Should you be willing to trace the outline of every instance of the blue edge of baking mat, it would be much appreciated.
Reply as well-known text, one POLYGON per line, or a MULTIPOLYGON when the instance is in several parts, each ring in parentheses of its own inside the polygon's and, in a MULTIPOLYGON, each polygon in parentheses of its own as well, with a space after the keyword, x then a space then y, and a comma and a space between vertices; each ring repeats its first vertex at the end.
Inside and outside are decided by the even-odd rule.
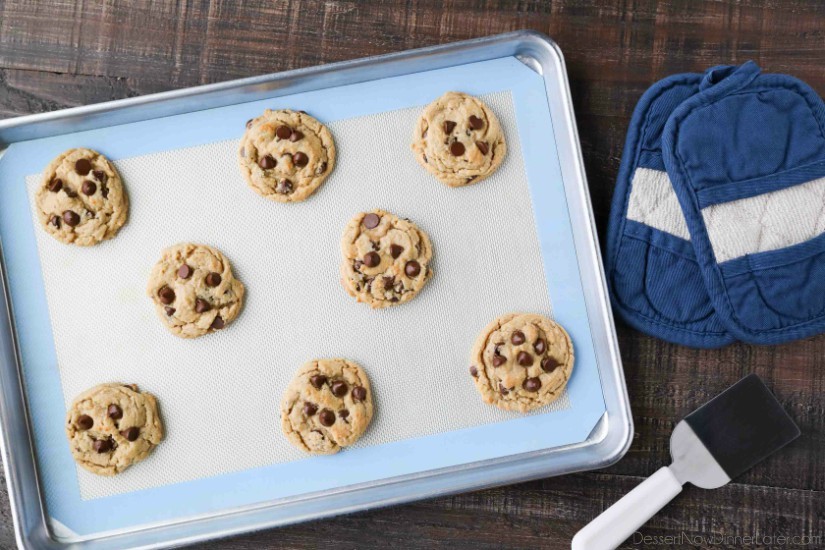
POLYGON ((212 109, 88 131, 12 144, 0 161, 0 181, 3 191, 0 203, 0 229, 15 317, 40 472, 49 515, 81 536, 180 519, 276 499, 581 442, 585 440, 605 410, 555 141, 543 77, 512 57, 508 57, 454 67, 212 109), (64 434, 65 407, 42 278, 32 216, 24 179, 66 149, 83 146, 98 150, 114 160, 242 137, 245 121, 261 113, 264 108, 289 108, 308 111, 322 121, 332 121, 427 104, 450 89, 477 95, 510 89, 514 103, 554 316, 571 333, 578 360, 568 387, 571 409, 526 417, 514 416, 513 420, 343 452, 331 457, 317 457, 85 501, 80 496, 77 474, 64 434), (336 474, 319 476, 319 470, 336 474))

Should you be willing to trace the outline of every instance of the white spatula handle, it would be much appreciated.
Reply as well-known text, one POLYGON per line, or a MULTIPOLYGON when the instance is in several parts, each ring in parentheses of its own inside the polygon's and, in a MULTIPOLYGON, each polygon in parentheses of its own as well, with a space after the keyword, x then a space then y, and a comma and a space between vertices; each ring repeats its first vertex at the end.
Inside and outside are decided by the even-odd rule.
POLYGON ((612 550, 616 548, 677 495, 682 491, 682 485, 668 467, 663 467, 606 510, 577 533, 572 541, 572 550, 612 550))

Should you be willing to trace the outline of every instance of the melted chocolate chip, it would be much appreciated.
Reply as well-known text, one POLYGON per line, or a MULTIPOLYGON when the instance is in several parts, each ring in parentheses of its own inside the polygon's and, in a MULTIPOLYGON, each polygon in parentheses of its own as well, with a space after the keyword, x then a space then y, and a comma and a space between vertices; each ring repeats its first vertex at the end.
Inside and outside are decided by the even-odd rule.
POLYGON ((205 278, 205 283, 210 287, 217 287, 222 282, 222 278, 220 274, 216 272, 210 272, 205 278))
POLYGON ((374 267, 380 264, 381 259, 379 254, 373 251, 369 251, 364 257, 363 261, 363 265, 370 267, 374 267))
POLYGON ((110 451, 114 448, 111 439, 106 439, 102 440, 95 440, 93 446, 96 452, 102 454, 110 451))
POLYGON ((131 427, 127 429, 120 432, 121 435, 126 439, 131 442, 137 441, 140 432, 137 427, 131 427))
POLYGON ((172 304, 175 300, 175 293, 169 286, 163 286, 158 292, 158 296, 161 302, 167 305, 172 304))
POLYGON ((104 184, 102 184, 102 188, 101 193, 104 198, 104 199, 108 198, 109 191, 108 187, 104 184))
POLYGON ((52 215, 50 218, 49 222, 55 227, 59 229, 61 224, 60 218, 56 215, 52 215))
POLYGON ((223 329, 225 325, 225 320, 224 322, 223 318, 219 315, 214 318, 214 319, 210 326, 211 329, 215 330, 219 330, 223 329))
POLYGON ((294 130, 289 137, 290 142, 296 142, 300 140, 304 137, 303 133, 297 130, 294 130))
POLYGON ((285 125, 281 125, 276 129, 275 134, 279 139, 289 139, 292 134, 292 129, 285 125))
POLYGON ((93 170, 93 175, 98 181, 102 183, 106 183, 108 179, 107 175, 104 171, 100 170, 93 170))
POLYGON ((546 372, 552 372, 561 365, 555 358, 551 357, 545 357, 541 362, 541 368, 546 372))
POLYGON ((335 422, 335 415, 332 410, 327 409, 323 409, 319 415, 319 420, 322 425, 326 427, 332 426, 335 422))
POLYGON ((111 418, 116 420, 122 418, 123 414, 121 407, 116 404, 110 404, 107 409, 107 415, 111 418))
POLYGON ((502 383, 500 383, 499 386, 499 390, 501 395, 504 396, 508 395, 509 391, 508 389, 504 387, 502 383))
POLYGON ((498 367, 502 365, 506 362, 506 358, 503 356, 496 354, 495 354, 492 359, 493 365, 494 367, 498 367))
POLYGON ((291 181, 285 178, 280 180, 276 186, 275 191, 280 194, 289 194, 293 192, 293 185, 291 181))
POLYGON ((325 375, 317 374, 310 377, 310 382, 316 389, 320 390, 324 384, 326 384, 328 379, 325 375))
POLYGON ((533 364, 534 360, 533 356, 529 353, 525 351, 520 351, 517 355, 517 360, 518 364, 525 367, 529 367, 533 364))
POLYGON ((190 266, 186 264, 182 264, 178 270, 178 277, 183 279, 187 279, 191 277, 194 271, 190 266))
POLYGON ((361 386, 355 386, 352 391, 352 396, 354 400, 359 401, 364 401, 367 396, 367 392, 365 388, 361 386))
POLYGON ((339 380, 332 383, 331 388, 333 395, 340 398, 345 396, 348 391, 348 385, 343 381, 339 380))
POLYGON ((64 186, 64 191, 69 198, 75 198, 78 196, 76 192, 67 186, 64 186))
POLYGON ((396 244, 392 244, 390 247, 390 253, 392 257, 392 258, 396 259, 403 253, 404 249, 402 246, 396 244))
POLYGON ((409 277, 415 277, 419 275, 421 271, 421 267, 419 263, 415 260, 411 260, 405 264, 405 274, 409 277))
POLYGON ((62 218, 65 223, 70 226, 73 227, 78 225, 80 221, 80 216, 72 210, 68 210, 63 212, 62 218))
POLYGON ((453 156, 462 156, 465 152, 465 146, 461 142, 457 141, 450 144, 450 151, 453 156))
POLYGON ((309 160, 308 156, 302 152, 298 152, 293 154, 293 163, 298 167, 303 167, 307 165, 309 160))
POLYGON ((443 122, 443 129, 445 134, 450 134, 456 126, 456 122, 446 120, 446 121, 443 122))
POLYGON ((532 378, 528 378, 523 382, 522 386, 525 390, 530 392, 534 392, 538 391, 541 387, 541 383, 540 378, 534 377, 532 378))
POLYGON ((258 164, 263 169, 271 169, 276 167, 277 163, 276 159, 271 155, 267 154, 259 159, 258 164))
POLYGON ((377 214, 373 213, 369 213, 364 216, 362 222, 364 227, 368 229, 372 229, 378 226, 380 222, 380 218, 377 214))
POLYGON ((521 345, 525 340, 525 335, 520 331, 515 331, 511 336, 511 340, 512 344, 517 345, 521 345))
POLYGON ((544 353, 546 350, 546 343, 543 339, 539 339, 534 343, 533 347, 536 353, 540 355, 544 353))
POLYGON ((476 146, 483 155, 486 155, 489 151, 489 147, 487 143, 482 141, 477 141, 475 142, 476 146))
POLYGON ((197 298, 195 302, 195 311, 198 313, 203 313, 208 311, 211 309, 211 305, 205 299, 197 298))
POLYGON ((165 306, 164 309, 167 316, 172 316, 176 311, 176 309, 169 306, 165 306))
POLYGON ((350 413, 349 412, 347 409, 343 409, 338 412, 340 418, 345 419, 348 417, 350 413))
POLYGON ((476 377, 478 377, 478 371, 476 367, 471 365, 469 369, 471 376, 476 377))
POLYGON ((49 191, 55 193, 59 192, 62 188, 63 187, 63 183, 61 179, 57 178, 56 178, 52 180, 51 181, 48 187, 49 191))
POLYGON ((79 429, 85 431, 90 429, 93 427, 94 423, 93 419, 89 416, 84 414, 80 416, 77 420, 76 425, 79 429))
POLYGON ((75 170, 79 175, 84 176, 88 174, 92 168, 91 163, 88 159, 82 158, 76 161, 75 166, 75 170))
POLYGON ((469 125, 472 129, 477 130, 484 128, 484 120, 474 115, 471 115, 468 120, 469 125))
POLYGON ((303 413, 307 416, 312 416, 316 414, 317 410, 317 406, 314 404, 309 402, 305 402, 303 408, 303 413))
POLYGON ((319 164, 319 165, 316 169, 315 173, 317 174, 315 175, 320 175, 324 173, 327 169, 327 162, 323 162, 319 164))

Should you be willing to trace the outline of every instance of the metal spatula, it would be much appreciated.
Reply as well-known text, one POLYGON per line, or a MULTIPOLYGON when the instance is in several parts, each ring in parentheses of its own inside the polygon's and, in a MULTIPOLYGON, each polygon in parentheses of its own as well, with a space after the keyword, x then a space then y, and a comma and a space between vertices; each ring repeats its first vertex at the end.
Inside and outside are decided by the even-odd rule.
POLYGON ((686 481, 705 489, 718 488, 798 437, 800 430, 757 375, 750 374, 689 415, 675 426, 671 439, 672 465, 660 469, 578 532, 572 540, 572 550, 609 550, 617 547, 678 494, 686 481))

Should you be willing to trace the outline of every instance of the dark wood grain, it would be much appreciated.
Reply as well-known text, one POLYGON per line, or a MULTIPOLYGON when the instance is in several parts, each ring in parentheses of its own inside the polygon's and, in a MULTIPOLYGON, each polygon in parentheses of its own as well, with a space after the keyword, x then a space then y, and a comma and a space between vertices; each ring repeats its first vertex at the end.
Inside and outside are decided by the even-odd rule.
MULTIPOLYGON (((553 36, 565 53, 598 229, 603 234, 630 115, 637 99, 654 81, 677 72, 700 71, 712 65, 756 60, 766 71, 793 73, 825 94, 825 5, 817 2, 695 1, 558 2, 461 0, 440 2, 272 1, 105 2, 62 0, 53 2, 0 1, 0 118, 39 112, 452 41, 525 28, 538 30, 553 36)), ((804 436, 728 486, 712 492, 691 488, 641 530, 647 535, 689 535, 692 540, 671 547, 738 548, 738 543, 693 545, 698 535, 825 535, 825 336, 780 346, 760 347, 736 344, 721 350, 699 351, 664 343, 620 325, 618 330, 636 428, 635 440, 626 458, 605 472, 578 474, 269 531, 214 543, 209 548, 243 549, 274 548, 569 548, 569 539, 585 523, 667 461, 669 438, 674 422, 746 374, 754 371, 766 381, 801 427, 804 436)), ((6 490, 0 491, 0 549, 14 546, 6 490)))

